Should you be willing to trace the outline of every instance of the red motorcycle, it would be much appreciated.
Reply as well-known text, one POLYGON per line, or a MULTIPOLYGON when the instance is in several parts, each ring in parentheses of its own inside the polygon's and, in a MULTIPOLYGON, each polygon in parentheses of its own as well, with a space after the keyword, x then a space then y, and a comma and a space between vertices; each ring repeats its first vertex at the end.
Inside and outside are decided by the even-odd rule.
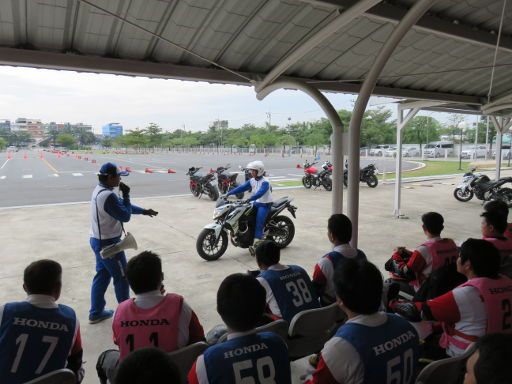
POLYGON ((207 194, 212 201, 216 201, 219 196, 219 192, 216 185, 214 181, 215 177, 215 171, 211 169, 207 174, 204 175, 196 173, 198 172, 200 168, 191 167, 186 174, 189 176, 189 187, 192 194, 196 197, 201 198, 202 194, 207 194))
POLYGON ((304 170, 304 177, 302 178, 302 182, 305 188, 310 189, 312 186, 316 188, 322 186, 328 191, 332 191, 332 181, 331 177, 332 169, 332 164, 327 161, 323 163, 321 171, 320 171, 314 166, 317 162, 310 163, 306 160, 303 166, 304 170))
MULTIPOLYGON (((239 186, 237 181, 238 173, 229 173, 225 172, 229 169, 229 164, 225 165, 227 166, 222 166, 218 167, 215 171, 217 174, 218 188, 221 193, 225 194, 231 190, 239 186)), ((236 194, 237 199, 243 199, 244 192, 236 194)))

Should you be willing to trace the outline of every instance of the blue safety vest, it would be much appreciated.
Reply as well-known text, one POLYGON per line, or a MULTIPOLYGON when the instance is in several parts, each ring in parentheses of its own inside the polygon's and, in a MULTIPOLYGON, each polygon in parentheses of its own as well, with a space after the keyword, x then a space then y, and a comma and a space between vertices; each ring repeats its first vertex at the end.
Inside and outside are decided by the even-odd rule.
POLYGON ((238 337, 210 347, 204 352, 204 362, 209 384, 233 384, 241 382, 264 383, 272 382, 282 384, 291 384, 291 376, 288 350, 284 341, 276 334, 269 332, 253 334, 238 337))
POLYGON ((5 305, 0 326, 0 383, 5 384, 11 384, 24 383, 44 374, 66 367, 68 357, 70 353, 76 330, 77 322, 74 310, 64 305, 59 304, 57 308, 39 308, 27 302, 13 302, 5 305))
POLYGON ((384 324, 375 327, 349 322, 339 328, 335 337, 339 337, 347 341, 355 348, 359 355, 364 368, 364 384, 392 383, 397 384, 414 384, 416 376, 417 364, 419 356, 419 340, 417 332, 408 321, 396 315, 386 314, 387 320, 384 324))
POLYGON ((318 296, 306 271, 301 267, 294 265, 289 265, 288 268, 281 270, 265 270, 259 276, 267 281, 274 295, 283 319, 290 322, 295 315, 301 311, 320 307, 318 296))

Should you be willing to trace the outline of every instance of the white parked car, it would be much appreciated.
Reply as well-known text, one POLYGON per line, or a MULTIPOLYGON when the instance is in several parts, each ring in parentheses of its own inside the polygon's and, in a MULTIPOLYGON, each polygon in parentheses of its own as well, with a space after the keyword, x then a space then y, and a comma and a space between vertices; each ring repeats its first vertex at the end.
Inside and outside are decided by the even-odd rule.
POLYGON ((476 151, 474 147, 466 150, 461 151, 461 157, 465 159, 480 158, 484 158, 486 155, 487 149, 485 145, 476 145, 476 151))
POLYGON ((402 157, 419 157, 420 155, 420 151, 418 147, 411 147, 407 148, 403 148, 402 151, 402 157))
POLYGON ((395 147, 390 147, 389 149, 385 151, 384 155, 387 157, 396 157, 397 152, 397 148, 395 147))
POLYGON ((377 146, 371 149, 370 152, 370 156, 383 156, 387 149, 388 150, 390 147, 390 145, 377 145, 377 146))

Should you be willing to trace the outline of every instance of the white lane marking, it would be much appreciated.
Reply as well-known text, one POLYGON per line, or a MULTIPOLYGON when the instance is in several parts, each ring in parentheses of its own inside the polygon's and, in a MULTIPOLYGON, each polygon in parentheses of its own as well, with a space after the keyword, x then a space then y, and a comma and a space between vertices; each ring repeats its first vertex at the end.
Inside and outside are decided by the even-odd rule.
POLYGON ((84 175, 81 173, 72 173, 72 176, 79 177, 84 175))
POLYGON ((10 159, 7 159, 4 163, 0 168, 1 169, 5 168, 4 167, 10 159))
POLYGON ((288 174, 288 176, 290 176, 301 177, 305 175, 303 174, 288 174))
POLYGON ((22 176, 24 180, 25 179, 29 179, 33 178, 33 175, 29 174, 30 175, 24 175, 22 176))
POLYGON ((7 177, 5 176, 0 176, 0 179, 3 180, 7 177))
POLYGON ((287 177, 285 176, 270 176, 272 177, 267 177, 271 180, 277 180, 284 179, 287 177))
POLYGON ((59 174, 53 173, 55 174, 52 174, 53 177, 59 177, 59 174))

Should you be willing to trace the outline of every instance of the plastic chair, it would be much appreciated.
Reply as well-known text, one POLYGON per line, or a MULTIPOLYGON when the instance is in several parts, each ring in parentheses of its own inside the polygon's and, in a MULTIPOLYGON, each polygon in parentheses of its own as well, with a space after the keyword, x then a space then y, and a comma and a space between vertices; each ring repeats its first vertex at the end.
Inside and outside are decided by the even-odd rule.
POLYGON ((58 369, 60 370, 53 371, 30 381, 25 383, 26 384, 76 384, 76 378, 74 372, 68 369, 58 369))
POLYGON ((461 356, 443 359, 441 360, 435 361, 429 364, 424 368, 422 370, 417 377, 416 384, 428 384, 451 383, 455 383, 461 376, 463 372, 465 360, 475 351, 475 346, 473 343, 461 356))
POLYGON ((290 323, 287 342, 289 349, 290 359, 294 360, 319 352, 323 347, 326 341, 330 339, 334 330, 342 323, 344 314, 342 315, 337 304, 334 303, 325 307, 303 311, 295 315, 290 323))
POLYGON ((180 372, 181 383, 186 383, 186 379, 189 371, 195 361, 209 346, 206 342, 198 342, 179 349, 168 354, 171 359, 176 365, 180 372))

